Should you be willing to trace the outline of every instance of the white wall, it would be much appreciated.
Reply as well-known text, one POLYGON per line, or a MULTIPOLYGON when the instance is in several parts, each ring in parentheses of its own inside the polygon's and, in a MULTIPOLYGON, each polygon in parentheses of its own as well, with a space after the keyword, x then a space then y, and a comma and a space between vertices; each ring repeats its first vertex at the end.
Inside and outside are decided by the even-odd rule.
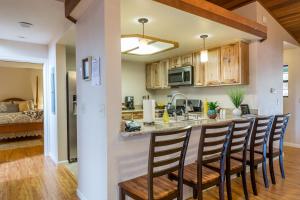
POLYGON ((146 80, 145 69, 145 63, 140 62, 126 61, 122 61, 122 102, 124 102, 125 96, 134 96, 135 105, 142 105, 142 98, 144 95, 148 95, 148 91, 146 89, 145 78, 146 80))
POLYGON ((117 176, 114 153, 117 148, 113 143, 119 131, 121 114, 121 66, 120 43, 120 5, 119 0, 94 0, 82 17, 77 21, 76 28, 76 51, 77 63, 81 63, 82 59, 92 55, 95 58, 101 57, 102 86, 92 86, 90 81, 86 81, 82 80, 81 75, 80 64, 77 65, 77 80, 78 114, 77 118, 78 130, 78 193, 81 199, 95 200, 102 199, 116 199, 117 194, 116 187, 116 180, 117 176))
POLYGON ((299 91, 300 85, 300 81, 299 77, 300 71, 299 63, 300 51, 300 47, 297 48, 284 50, 284 64, 288 64, 289 76, 289 80, 288 84, 289 90, 289 96, 284 98, 284 113, 291 113, 292 115, 290 119, 286 135, 285 136, 285 141, 288 143, 296 144, 296 145, 300 146, 300 89, 299 91))
POLYGON ((36 76, 40 77, 39 78, 39 97, 41 101, 39 102, 42 107, 43 95, 43 81, 42 70, 37 69, 21 68, 14 68, 2 66, 0 66, 0 100, 11 98, 15 97, 20 98, 27 100, 34 100, 35 103, 36 81, 36 76))

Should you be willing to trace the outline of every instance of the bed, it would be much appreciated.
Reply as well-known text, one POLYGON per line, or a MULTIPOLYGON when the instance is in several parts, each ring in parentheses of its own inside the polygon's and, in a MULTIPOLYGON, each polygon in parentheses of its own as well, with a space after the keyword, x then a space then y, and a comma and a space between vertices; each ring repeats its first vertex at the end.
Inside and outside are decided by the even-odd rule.
MULTIPOLYGON (((43 111, 41 110, 36 110, 32 108, 28 110, 24 111, 19 111, 15 110, 4 112, 0 107, 0 140, 7 139, 17 138, 22 137, 39 136, 43 136, 43 111)), ((2 101, 0 106, 4 105, 8 107, 12 104, 16 104, 20 105, 21 103, 19 102, 25 102, 26 100, 18 98, 10 98, 2 101)), ((13 106, 14 108, 18 106, 13 106)))

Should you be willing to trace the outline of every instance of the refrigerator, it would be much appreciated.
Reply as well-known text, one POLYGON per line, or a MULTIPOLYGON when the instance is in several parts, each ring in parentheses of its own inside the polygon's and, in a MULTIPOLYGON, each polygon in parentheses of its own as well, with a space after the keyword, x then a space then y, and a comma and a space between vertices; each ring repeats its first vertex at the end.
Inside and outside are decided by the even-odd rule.
POLYGON ((77 106, 76 85, 76 72, 74 71, 69 71, 68 70, 66 79, 67 93, 67 141, 68 155, 68 159, 69 163, 78 161, 77 160, 77 106))

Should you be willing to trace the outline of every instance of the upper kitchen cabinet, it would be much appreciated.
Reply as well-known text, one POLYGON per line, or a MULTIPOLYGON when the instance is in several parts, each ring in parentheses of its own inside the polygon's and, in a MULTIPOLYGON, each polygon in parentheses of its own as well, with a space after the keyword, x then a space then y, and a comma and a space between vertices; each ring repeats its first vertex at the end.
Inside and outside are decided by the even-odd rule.
POLYGON ((220 80, 222 85, 243 84, 248 84, 249 82, 249 46, 247 43, 243 42, 239 42, 237 43, 224 46, 221 47, 221 71, 220 80))
POLYGON ((204 86, 205 82, 204 84, 204 64, 200 62, 200 52, 197 52, 193 54, 193 64, 192 64, 194 67, 194 86, 204 86))
POLYGON ((173 68, 181 67, 182 65, 181 60, 181 56, 176 56, 178 57, 173 57, 169 59, 169 67, 170 69, 173 68))
POLYGON ((192 65, 193 63, 193 54, 186 54, 188 55, 181 56, 181 65, 184 66, 192 65))
POLYGON ((149 89, 161 89, 168 88, 168 77, 169 61, 167 58, 166 60, 162 60, 162 61, 149 64, 146 65, 146 88, 149 89))
POLYGON ((205 85, 208 86, 213 86, 220 85, 220 48, 215 48, 217 49, 212 49, 208 51, 208 60, 205 64, 205 69, 204 67, 205 75, 205 85))

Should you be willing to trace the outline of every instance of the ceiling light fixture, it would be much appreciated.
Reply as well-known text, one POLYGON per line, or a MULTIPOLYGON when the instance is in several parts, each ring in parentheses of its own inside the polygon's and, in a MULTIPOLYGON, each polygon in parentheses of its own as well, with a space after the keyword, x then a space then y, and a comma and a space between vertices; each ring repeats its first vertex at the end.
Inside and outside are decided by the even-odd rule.
POLYGON ((142 34, 138 34, 122 35, 121 38, 121 52, 125 54, 138 55, 150 55, 180 47, 178 46, 180 45, 176 42, 158 38, 150 36, 145 35, 145 23, 148 23, 149 20, 146 18, 141 18, 137 21, 142 24, 143 27, 142 34))
POLYGON ((208 37, 208 35, 202 35, 199 37, 203 39, 203 48, 200 54, 200 62, 204 63, 208 61, 208 52, 205 47, 205 39, 209 38, 208 37))
POLYGON ((139 39, 139 47, 140 49, 144 49, 147 48, 148 42, 145 38, 145 33, 144 35, 145 31, 145 22, 146 24, 149 20, 146 18, 142 18, 138 19, 138 22, 142 24, 142 35, 143 37, 139 39))
POLYGON ((34 25, 32 23, 26 22, 18 22, 21 27, 26 28, 30 28, 34 25))

